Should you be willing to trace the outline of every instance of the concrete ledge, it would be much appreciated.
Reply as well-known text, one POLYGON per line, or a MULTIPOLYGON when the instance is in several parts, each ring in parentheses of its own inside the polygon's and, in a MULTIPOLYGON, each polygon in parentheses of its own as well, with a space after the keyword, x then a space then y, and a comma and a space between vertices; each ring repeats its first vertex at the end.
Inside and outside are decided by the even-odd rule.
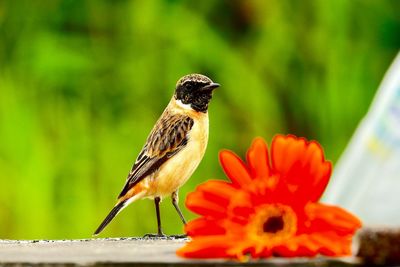
POLYGON ((267 260, 251 261, 245 263, 221 260, 188 260, 176 256, 175 251, 189 239, 183 238, 178 239, 173 237, 163 238, 115 238, 71 240, 0 240, 0 266, 76 266, 177 266, 195 267, 200 266, 265 266, 269 267, 276 266, 287 266, 304 267, 308 266, 319 267, 333 267, 366 266, 377 265, 384 266, 395 265, 400 266, 400 228, 363 228, 356 237, 354 245, 357 257, 341 258, 330 258, 324 257, 310 258, 272 258, 267 260))
POLYGON ((198 266, 240 266, 244 265, 259 266, 356 266, 361 264, 356 258, 338 259, 332 259, 321 257, 313 259, 290 259, 277 258, 261 261, 255 261, 246 263, 232 262, 221 260, 187 260, 176 256, 175 251, 185 243, 188 239, 176 239, 172 238, 158 239, 128 238, 111 238, 107 239, 67 240, 50 241, 46 240, 19 241, 7 240, 0 240, 0 266, 117 266, 189 266, 193 267, 198 266))
POLYGON ((186 240, 166 239, 117 238, 108 238, 104 239, 68 240, 36 240, 26 241, 0 240, 0 265, 13 265, 26 263, 29 265, 81 265, 88 266, 100 264, 117 263, 132 263, 159 262, 170 263, 179 262, 183 261, 174 254, 175 250, 184 244, 186 240))

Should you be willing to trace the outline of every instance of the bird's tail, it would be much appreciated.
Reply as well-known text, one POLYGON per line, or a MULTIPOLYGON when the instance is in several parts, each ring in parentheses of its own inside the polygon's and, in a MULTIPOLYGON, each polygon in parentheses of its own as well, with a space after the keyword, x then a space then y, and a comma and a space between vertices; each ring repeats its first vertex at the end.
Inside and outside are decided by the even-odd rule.
POLYGON ((127 200, 123 200, 115 205, 113 209, 111 210, 107 216, 100 225, 94 233, 94 236, 99 234, 112 220, 121 210, 129 204, 127 200))

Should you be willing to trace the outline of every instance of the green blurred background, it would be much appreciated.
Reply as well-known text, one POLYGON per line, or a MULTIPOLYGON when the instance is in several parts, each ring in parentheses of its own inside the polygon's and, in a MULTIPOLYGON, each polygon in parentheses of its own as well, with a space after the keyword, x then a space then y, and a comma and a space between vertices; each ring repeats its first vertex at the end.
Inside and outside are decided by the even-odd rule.
MULTIPOLYGON (((0 1, 0 238, 36 239, 41 238, 88 238, 113 205, 134 160, 152 126, 170 99, 177 79, 186 74, 195 72, 204 73, 223 86, 215 92, 210 108, 210 136, 208 150, 200 166, 191 179, 181 190, 181 206, 187 193, 208 178, 223 178, 217 159, 219 149, 230 148, 243 155, 254 136, 262 136, 269 142, 275 133, 291 133, 317 140, 325 147, 327 158, 336 162, 358 123, 366 112, 382 77, 400 47, 400 1, 363 0, 267 1, 188 1, 85 1, 57 0, 47 1, 0 1)), ((157 230, 152 200, 144 200, 135 203, 121 213, 101 236, 136 236, 157 230)), ((162 205, 163 228, 167 234, 182 233, 181 223, 167 198, 162 205)), ((189 219, 195 216, 184 210, 189 219)))

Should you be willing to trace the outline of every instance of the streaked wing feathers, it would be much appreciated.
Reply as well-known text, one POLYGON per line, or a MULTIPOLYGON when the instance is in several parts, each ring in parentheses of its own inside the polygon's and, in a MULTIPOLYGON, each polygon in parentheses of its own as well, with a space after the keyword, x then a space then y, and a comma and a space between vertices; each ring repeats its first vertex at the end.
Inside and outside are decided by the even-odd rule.
POLYGON ((164 113, 162 117, 158 121, 147 139, 146 143, 139 155, 129 174, 128 175, 126 183, 118 198, 123 197, 129 190, 143 179, 154 172, 166 161, 182 149, 187 143, 188 134, 193 126, 194 122, 191 118, 185 115, 169 115, 168 113, 164 113))

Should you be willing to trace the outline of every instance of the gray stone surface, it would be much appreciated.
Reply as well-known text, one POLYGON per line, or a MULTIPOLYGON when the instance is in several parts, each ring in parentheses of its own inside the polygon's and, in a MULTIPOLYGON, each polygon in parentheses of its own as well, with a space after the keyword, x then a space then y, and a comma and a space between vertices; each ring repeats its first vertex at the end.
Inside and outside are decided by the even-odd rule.
POLYGON ((185 243, 187 239, 176 239, 172 238, 166 239, 119 238, 112 238, 108 239, 68 240, 47 241, 45 240, 24 241, 0 240, 0 266, 117 266, 217 266, 240 266, 244 265, 259 266, 352 266, 360 264, 353 258, 340 260, 336 259, 319 258, 313 259, 281 259, 277 258, 264 261, 256 261, 244 263, 220 260, 187 260, 176 256, 175 251, 185 243))
POLYGON ((114 238, 112 239, 65 240, 49 241, 45 240, 23 241, 18 241, 4 240, 0 241, 0 262, 5 263, 21 262, 32 263, 70 263, 82 265, 89 265, 100 262, 113 262, 117 263, 124 262, 179 262, 183 260, 175 255, 175 250, 182 246, 186 240, 182 239, 146 239, 124 238, 114 238))

